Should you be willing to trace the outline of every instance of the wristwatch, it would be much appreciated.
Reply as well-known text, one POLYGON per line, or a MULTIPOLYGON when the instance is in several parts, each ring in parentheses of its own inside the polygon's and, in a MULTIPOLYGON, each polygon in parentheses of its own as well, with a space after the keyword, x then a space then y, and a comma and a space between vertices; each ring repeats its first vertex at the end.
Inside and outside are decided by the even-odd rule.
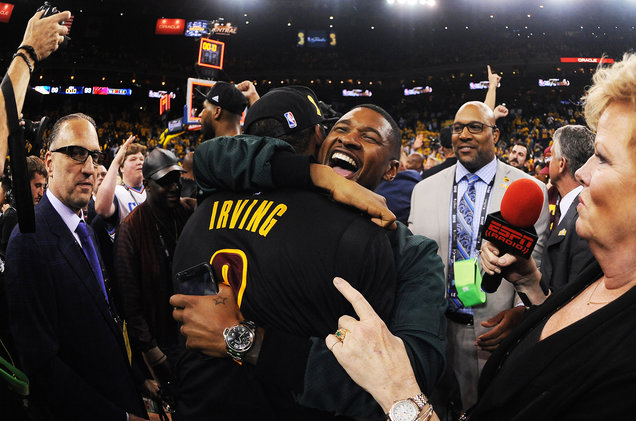
POLYGON ((229 328, 226 328, 223 333, 226 345, 226 349, 229 355, 235 360, 241 363, 251 348, 254 342, 256 329, 255 323, 247 320, 242 320, 239 324, 229 328))
POLYGON ((413 421, 417 420, 422 410, 428 403, 424 394, 420 394, 413 397, 397 401, 392 405, 387 415, 389 421, 413 421))

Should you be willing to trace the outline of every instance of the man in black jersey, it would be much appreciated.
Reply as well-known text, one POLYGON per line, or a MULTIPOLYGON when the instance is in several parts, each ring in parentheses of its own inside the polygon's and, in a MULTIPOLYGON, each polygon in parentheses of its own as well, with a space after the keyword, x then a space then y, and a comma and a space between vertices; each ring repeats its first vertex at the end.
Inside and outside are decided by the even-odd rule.
MULTIPOLYGON (((395 295, 395 270, 392 250, 385 232, 355 210, 335 203, 318 191, 288 189, 248 194, 216 192, 202 201, 185 228, 175 254, 173 274, 203 262, 210 263, 219 282, 229 284, 247 321, 240 318, 241 326, 230 327, 245 337, 256 334, 257 343, 263 332, 285 331, 288 335, 322 337, 331 332, 341 314, 353 314, 352 309, 333 287, 333 276, 342 276, 352 281, 378 307, 386 321, 390 316, 395 295)), ((205 361, 191 352, 183 360, 180 370, 182 396, 177 411, 189 420, 217 416, 221 419, 236 413, 236 405, 240 405, 242 416, 289 417, 323 418, 329 414, 297 407, 288 391, 269 376, 252 375, 251 370, 227 358, 205 361)), ((246 117, 247 132, 273 135, 286 140, 301 153, 317 150, 324 137, 323 119, 314 93, 306 87, 275 89, 255 103, 246 117)), ((369 108, 382 120, 378 128, 363 135, 375 138, 369 163, 382 163, 389 177, 393 177, 398 163, 393 160, 394 148, 383 148, 394 133, 391 124, 369 108)), ((237 361, 248 360, 257 348, 251 341, 242 349, 227 338, 228 353, 237 361)), ((225 296, 221 295, 210 300, 211 305, 224 305, 225 296)), ((378 165, 373 165, 374 171, 364 171, 375 178, 378 165)), ((199 148, 205 152, 205 144, 199 148)), ((195 175, 197 157, 195 152, 195 175)))

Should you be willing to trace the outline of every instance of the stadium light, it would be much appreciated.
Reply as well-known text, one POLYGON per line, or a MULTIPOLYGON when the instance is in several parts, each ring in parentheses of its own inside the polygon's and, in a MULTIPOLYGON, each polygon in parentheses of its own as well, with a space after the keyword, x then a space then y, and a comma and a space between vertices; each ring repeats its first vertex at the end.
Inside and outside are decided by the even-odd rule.
POLYGON ((415 6, 419 4, 420 6, 424 6, 433 7, 436 5, 436 0, 387 0, 387 4, 392 5, 396 4, 400 5, 404 5, 415 6))

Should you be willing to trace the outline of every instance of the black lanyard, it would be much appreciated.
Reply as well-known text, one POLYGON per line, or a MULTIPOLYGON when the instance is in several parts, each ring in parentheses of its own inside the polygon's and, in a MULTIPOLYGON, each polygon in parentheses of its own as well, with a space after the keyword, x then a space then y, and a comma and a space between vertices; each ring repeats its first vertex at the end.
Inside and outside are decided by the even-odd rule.
MULTIPOLYGON (((120 184, 123 186, 130 195, 133 200, 135 204, 135 206, 138 206, 139 204, 132 192, 130 187, 124 183, 120 184)), ((136 190, 135 191, 136 193, 136 190)))
MULTIPOLYGON (((458 182, 454 181, 453 185, 452 200, 452 238, 450 260, 451 266, 456 260, 457 254, 459 251, 457 247, 457 206, 458 182)), ((491 192, 494 185, 496 174, 488 185, 481 210, 480 221, 478 231, 479 231, 476 245, 480 248, 481 238, 481 232, 487 216, 487 209, 491 192)), ((456 174, 454 177, 456 181, 456 174)), ((470 189, 470 186, 466 187, 470 189)), ((471 246, 472 244, 472 238, 471 240, 471 246)))

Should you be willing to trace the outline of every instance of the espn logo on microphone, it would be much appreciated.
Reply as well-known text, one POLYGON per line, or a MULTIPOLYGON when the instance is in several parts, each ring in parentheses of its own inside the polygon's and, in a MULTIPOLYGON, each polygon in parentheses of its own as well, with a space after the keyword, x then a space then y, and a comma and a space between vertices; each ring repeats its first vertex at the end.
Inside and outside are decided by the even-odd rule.
POLYGON ((502 253, 511 253, 525 258, 529 258, 537 241, 537 235, 532 226, 526 230, 512 226, 504 220, 499 212, 488 215, 485 224, 483 234, 483 238, 495 245, 502 253))

